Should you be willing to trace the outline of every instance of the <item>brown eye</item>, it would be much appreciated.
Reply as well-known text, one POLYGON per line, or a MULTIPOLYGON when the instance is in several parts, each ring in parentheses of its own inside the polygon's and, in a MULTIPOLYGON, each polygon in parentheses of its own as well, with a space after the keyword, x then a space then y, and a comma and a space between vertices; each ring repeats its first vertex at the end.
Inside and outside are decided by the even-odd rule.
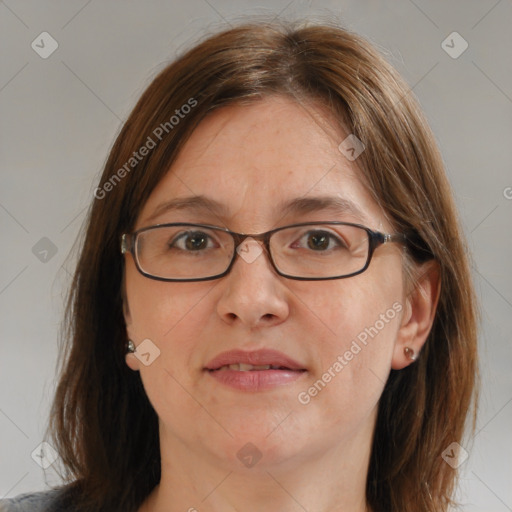
POLYGON ((197 250, 206 248, 208 244, 208 236, 203 233, 197 232, 186 237, 186 245, 187 249, 192 250, 197 250))
POLYGON ((328 248, 330 240, 329 241, 330 236, 327 233, 317 232, 310 235, 307 242, 308 247, 313 250, 317 250, 319 249, 324 250, 328 248))
POLYGON ((303 234, 298 242, 298 246, 305 246, 309 249, 316 252, 324 252, 333 249, 340 249, 347 248, 347 246, 341 238, 334 233, 322 230, 314 230, 303 234))
POLYGON ((186 251, 200 251, 212 247, 210 240, 210 236, 204 232, 198 231, 193 232, 185 232, 174 238, 174 240, 169 244, 170 248, 175 248, 180 249, 186 251))

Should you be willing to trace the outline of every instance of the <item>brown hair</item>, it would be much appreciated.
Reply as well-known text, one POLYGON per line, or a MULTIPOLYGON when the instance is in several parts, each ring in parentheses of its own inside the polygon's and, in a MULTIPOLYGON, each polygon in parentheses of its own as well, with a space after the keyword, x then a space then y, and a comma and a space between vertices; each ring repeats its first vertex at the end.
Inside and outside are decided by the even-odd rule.
POLYGON ((160 479, 158 418, 147 398, 138 372, 131 371, 124 362, 126 335, 122 300, 123 260, 120 253, 120 235, 133 227, 139 213, 155 186, 169 169, 187 138, 209 111, 237 102, 252 102, 273 94, 286 95, 301 102, 317 101, 332 112, 349 133, 356 135, 367 147, 358 159, 363 179, 397 231, 408 233, 410 262, 436 259, 440 267, 441 293, 434 323, 418 362, 402 370, 392 371, 381 397, 367 481, 367 501, 374 511, 446 512, 454 491, 457 473, 440 456, 452 442, 460 442, 473 398, 476 404, 477 351, 476 308, 467 255, 452 196, 435 140, 408 86, 370 44, 357 35, 328 24, 261 22, 244 24, 209 37, 162 70, 141 97, 113 145, 88 216, 87 227, 68 302, 61 374, 51 413, 49 433, 61 457, 68 491, 67 496, 75 511, 135 511, 160 479), (139 149, 150 145, 149 138, 156 144, 143 157, 139 149))

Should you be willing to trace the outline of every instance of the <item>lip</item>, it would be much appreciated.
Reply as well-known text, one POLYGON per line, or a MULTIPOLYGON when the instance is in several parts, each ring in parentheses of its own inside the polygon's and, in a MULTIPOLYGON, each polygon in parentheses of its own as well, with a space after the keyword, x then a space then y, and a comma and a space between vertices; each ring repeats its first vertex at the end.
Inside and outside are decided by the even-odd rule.
POLYGON ((270 349, 262 349, 255 351, 250 351, 234 350, 222 353, 217 356, 208 363, 205 368, 207 370, 217 370, 221 367, 227 365, 239 363, 249 364, 257 366, 264 365, 281 366, 290 370, 305 370, 304 366, 281 352, 270 349))
POLYGON ((267 390, 291 383, 304 376, 307 370, 303 365, 279 351, 268 349, 249 352, 240 350, 235 350, 222 353, 217 356, 208 363, 204 370, 209 376, 224 385, 239 390, 253 392, 267 390), (255 370, 243 371, 228 369, 218 370, 223 366, 237 363, 250 364, 256 366, 263 365, 282 366, 282 369, 255 370))

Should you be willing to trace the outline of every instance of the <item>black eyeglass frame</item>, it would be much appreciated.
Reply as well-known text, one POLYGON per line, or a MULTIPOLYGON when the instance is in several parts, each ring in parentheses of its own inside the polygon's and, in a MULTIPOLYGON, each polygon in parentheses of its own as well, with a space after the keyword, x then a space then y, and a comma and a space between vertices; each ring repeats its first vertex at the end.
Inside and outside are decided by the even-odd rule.
POLYGON ((238 255, 237 248, 247 237, 263 242, 269 261, 278 275, 289 279, 305 281, 319 281, 349 278, 362 273, 368 268, 375 250, 381 245, 394 242, 405 243, 407 239, 407 235, 400 233, 389 234, 376 231, 359 224, 340 221, 319 221, 315 222, 308 222, 282 226, 260 234, 246 234, 234 232, 222 227, 204 224, 186 223, 174 223, 160 224, 144 227, 130 233, 123 234, 121 238, 121 254, 130 253, 133 257, 138 271, 147 278, 167 282, 193 282, 214 280, 226 276, 231 270, 238 255), (369 239, 368 255, 364 267, 358 271, 345 275, 330 277, 308 277, 292 276, 279 271, 273 259, 270 248, 270 239, 273 234, 285 229, 310 225, 343 225, 360 228, 367 232, 369 239), (232 236, 235 244, 231 261, 224 272, 203 278, 165 278, 147 273, 140 266, 136 252, 136 244, 139 234, 151 230, 170 226, 196 227, 220 231, 232 236))

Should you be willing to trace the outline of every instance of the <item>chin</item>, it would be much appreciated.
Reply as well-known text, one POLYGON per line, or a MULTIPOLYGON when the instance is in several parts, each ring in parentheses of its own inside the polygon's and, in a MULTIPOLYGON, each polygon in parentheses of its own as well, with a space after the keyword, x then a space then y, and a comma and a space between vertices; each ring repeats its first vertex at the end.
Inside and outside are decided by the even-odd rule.
MULTIPOLYGON (((292 468, 298 458, 311 447, 311 440, 313 433, 304 432, 294 423, 290 430, 291 423, 286 429, 285 423, 291 419, 288 417, 281 425, 270 417, 265 420, 260 417, 257 421, 254 415, 234 424, 222 423, 233 437, 225 433, 220 434, 222 438, 217 438, 217 456, 223 458, 231 471, 242 471, 246 469, 255 472, 270 470, 279 466, 285 467, 289 462, 292 468)), ((283 414, 281 421, 287 416, 283 414)))

